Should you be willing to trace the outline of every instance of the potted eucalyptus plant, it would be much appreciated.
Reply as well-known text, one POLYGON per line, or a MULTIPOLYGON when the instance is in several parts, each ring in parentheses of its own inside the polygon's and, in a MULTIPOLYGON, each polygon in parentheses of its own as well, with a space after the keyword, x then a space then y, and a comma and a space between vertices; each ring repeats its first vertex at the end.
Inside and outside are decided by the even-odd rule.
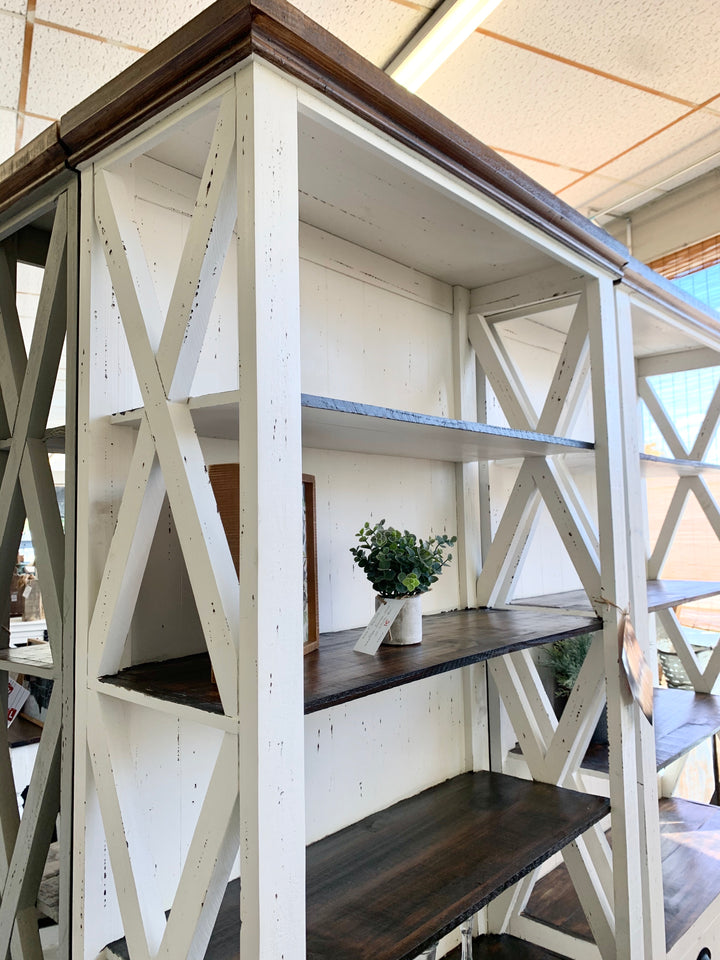
POLYGON ((425 540, 406 530, 402 532, 392 527, 386 527, 384 519, 373 526, 367 521, 357 534, 359 545, 349 548, 356 563, 365 573, 376 591, 376 609, 390 599, 407 598, 407 601, 395 620, 384 642, 396 645, 420 644, 422 638, 421 597, 437 581, 442 570, 452 559, 449 549, 457 540, 456 536, 449 537, 445 534, 431 535, 425 540))

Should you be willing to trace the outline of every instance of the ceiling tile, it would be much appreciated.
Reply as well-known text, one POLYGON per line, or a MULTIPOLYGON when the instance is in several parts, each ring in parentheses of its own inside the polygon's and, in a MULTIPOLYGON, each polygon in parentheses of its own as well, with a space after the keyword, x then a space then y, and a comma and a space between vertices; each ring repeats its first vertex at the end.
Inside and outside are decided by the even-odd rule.
POLYGON ((0 107, 17 109, 22 62, 23 41, 25 25, 24 18, 13 14, 9 14, 0 10, 0 35, 2 39, 0 46, 0 76, 3 80, 0 84, 0 107))
POLYGON ((717 12, 710 0, 638 0, 630 3, 620 0, 603 3, 568 4, 567 0, 546 0, 534 7, 525 0, 504 0, 483 24, 485 28, 550 52, 643 85, 698 102, 720 93, 720 45, 717 38, 717 12))
MULTIPOLYGON (((720 162, 720 118, 699 112, 684 119, 646 143, 637 147, 625 156, 614 161, 603 169, 603 173, 616 179, 632 178, 635 182, 648 186, 657 184, 666 190, 678 185, 680 181, 667 184, 662 182, 667 178, 675 178, 688 168, 710 158, 716 167, 720 162)), ((691 174, 697 176, 699 171, 691 174)))
POLYGON ((0 0, 0 11, 7 11, 25 16, 27 7, 27 0, 0 0))
POLYGON ((362 2, 347 0, 343 2, 329 3, 325 0, 295 0, 295 5, 311 18, 378 66, 386 67, 428 15, 428 10, 418 10, 386 0, 366 0, 362 2))
POLYGON ((555 192, 577 179, 580 173, 558 165, 543 163, 498 150, 498 153, 550 191, 555 192))
POLYGON ((16 115, 14 111, 0 109, 0 163, 9 158, 15 151, 16 121, 16 115))
MULTIPOLYGON (((583 215, 591 217, 608 208, 612 208, 643 189, 641 185, 630 182, 619 182, 596 173, 560 192, 560 198, 580 211, 583 215)), ((662 191, 656 190, 651 190, 643 195, 642 202, 647 203, 662 195, 662 191)))
POLYGON ((56 118, 96 90, 100 86, 131 64, 140 55, 126 49, 54 29, 36 25, 34 33, 26 104, 28 112, 56 118), (65 82, 57 82, 60 77, 65 78, 65 82))
POLYGON ((116 3, 108 3, 103 0, 73 0, 72 4, 64 0, 37 0, 36 18, 109 39, 148 49, 158 43, 210 4, 213 0, 166 0, 161 4, 148 4, 133 0, 122 0, 116 3))
POLYGON ((687 108, 484 37, 476 33, 465 42, 456 53, 419 91, 423 97, 491 147, 586 170, 612 158, 682 114, 687 108))
POLYGON ((21 145, 25 145, 37 136, 51 124, 49 120, 26 116, 24 119, 22 139, 21 145))

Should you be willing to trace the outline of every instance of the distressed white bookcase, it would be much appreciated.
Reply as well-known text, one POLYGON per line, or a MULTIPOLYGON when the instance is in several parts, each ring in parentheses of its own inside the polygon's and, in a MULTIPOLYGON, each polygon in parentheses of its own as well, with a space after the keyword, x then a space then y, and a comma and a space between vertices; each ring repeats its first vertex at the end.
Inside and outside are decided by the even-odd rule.
MULTIPOLYGON (((696 495, 720 534, 720 514, 702 478, 717 402, 692 450, 685 449, 650 393, 647 375, 717 363, 720 322, 631 259, 625 249, 280 0, 219 2, 77 108, 0 170, 0 239, 12 236, 18 214, 63 166, 76 171, 79 190, 77 297, 77 438, 77 521, 74 539, 75 626, 64 642, 74 654, 74 766, 60 808, 74 807, 72 889, 66 895, 64 950, 73 957, 188 958, 411 960, 436 941, 452 950, 460 923, 474 916, 477 956, 695 958, 702 945, 720 949, 714 926, 720 883, 703 878, 705 901, 686 890, 695 912, 665 935, 662 818, 657 773, 720 727, 714 689, 718 658, 701 674, 670 611, 679 602, 720 590, 720 586, 660 579, 687 495, 696 495), (372 610, 371 592, 348 551, 363 520, 385 517, 394 526, 459 533, 456 561, 425 599, 426 635, 422 648, 363 657, 351 647, 372 610), (617 655, 621 611, 629 609, 641 644, 654 663, 651 611, 661 610, 699 694, 662 690, 655 703, 657 739, 628 694, 617 655), (302 472, 316 477, 321 650, 302 658, 302 472), (539 647, 586 631, 596 636, 567 708, 558 722, 538 671, 539 647), (527 907, 535 885, 557 854, 585 913, 590 939, 533 917, 527 907), (237 578, 207 475, 208 463, 240 462, 240 574, 237 578), (648 557, 641 471, 673 467, 681 479, 662 534, 648 557), (653 409, 676 460, 641 464, 637 396, 653 409), (583 765, 590 736, 606 701, 610 740, 608 772, 600 777, 583 765)), ((703 816, 713 824, 713 808, 671 801, 676 823, 703 816)), ((2 897, 0 936, 10 938, 14 918, 2 897)))

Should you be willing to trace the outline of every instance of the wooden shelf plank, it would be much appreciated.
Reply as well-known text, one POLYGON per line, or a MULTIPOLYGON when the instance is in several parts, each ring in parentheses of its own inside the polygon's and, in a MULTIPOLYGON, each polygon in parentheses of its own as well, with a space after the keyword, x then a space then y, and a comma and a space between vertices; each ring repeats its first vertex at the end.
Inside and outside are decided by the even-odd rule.
POLYGON ((598 629, 600 621, 591 617, 539 613, 534 611, 478 609, 451 612, 423 618, 423 640, 420 645, 409 647, 382 647, 374 657, 355 652, 353 648, 362 631, 357 629, 321 635, 319 650, 305 657, 305 712, 309 713, 423 678, 532 646, 598 629))
MULTIPOLYGON (((307 960, 412 960, 424 949, 606 815, 610 805, 606 799, 489 772, 463 774, 411 797, 307 847, 307 960)), ((239 880, 229 883, 206 954, 206 960, 239 960, 239 880)), ((512 956, 518 960, 544 960, 555 955, 528 946, 528 953, 482 952, 493 940, 479 937, 475 958, 512 956)), ((107 955, 118 960, 130 960, 125 939, 107 945, 107 955)))
MULTIPOLYGON (((560 955, 528 942, 506 934, 487 934, 473 939, 473 960, 559 960, 563 960, 560 955)), ((446 960, 461 960, 461 948, 458 947, 446 956, 446 960)))
POLYGON ((641 468, 643 475, 652 477, 671 476, 675 477, 682 476, 697 476, 705 472, 711 472, 720 470, 720 464, 709 463, 702 461, 685 460, 654 456, 646 454, 640 454, 641 468))
MULTIPOLYGON (((665 798, 660 801, 661 853, 663 869, 666 938, 668 951, 688 932, 720 895, 720 860, 716 857, 717 837, 720 827, 720 808, 675 798, 665 798)), ((541 879, 536 885, 525 909, 525 916, 579 938, 591 941, 591 933, 566 868, 561 865, 541 879)))
POLYGON ((308 847, 307 861, 307 960, 409 960, 603 817, 610 807, 607 800, 492 773, 466 773, 388 808, 308 847))
POLYGON ((40 677, 54 678, 56 673, 49 644, 41 643, 23 647, 11 647, 0 650, 0 670, 40 677))
MULTIPOLYGON (((652 612, 720 594, 720 582, 710 581, 691 581, 651 580, 647 582, 648 610, 652 612)), ((592 606, 585 592, 581 589, 512 600, 512 606, 521 608, 526 606, 583 611, 592 611, 592 606)))
MULTIPOLYGON (((48 452, 59 453, 64 453, 65 449, 65 433, 66 429, 64 425, 48 429, 44 435, 43 439, 47 446, 48 452)), ((0 451, 10 449, 12 442, 12 438, 2 438, 0 441, 0 451)))
MULTIPOLYGON (((423 618, 423 643, 412 647, 382 647, 374 657, 352 650, 362 628, 320 635, 320 648, 304 657, 305 683, 305 712, 309 713, 524 648, 598 629, 601 623, 594 617, 562 615, 554 612, 480 609, 448 612, 423 618)), ((209 656, 204 653, 192 656, 133 666, 101 679, 101 688, 108 693, 124 690, 214 714, 222 714, 222 709, 216 687, 211 683, 209 656)))
POLYGON ((662 689, 654 690, 654 726, 657 770, 659 770, 686 754, 708 737, 720 732, 720 696, 679 689, 662 689))
MULTIPOLYGON (((655 688, 654 693, 653 716, 657 770, 662 769, 689 752, 708 737, 720 732, 720 696, 679 689, 655 688)), ((582 764, 583 769, 604 773, 609 769, 607 744, 591 744, 582 764)), ((521 754, 520 748, 516 746, 511 752, 521 754)))
MULTIPOLYGON (((311 395, 302 394, 302 426, 304 446, 321 449, 470 463, 477 460, 511 459, 593 450, 590 443, 472 422, 463 421, 311 395)), ((237 440, 239 393, 234 391, 190 399, 190 404, 197 433, 201 436, 237 440)), ((111 416, 111 423, 137 427, 143 411, 139 408, 111 416)))

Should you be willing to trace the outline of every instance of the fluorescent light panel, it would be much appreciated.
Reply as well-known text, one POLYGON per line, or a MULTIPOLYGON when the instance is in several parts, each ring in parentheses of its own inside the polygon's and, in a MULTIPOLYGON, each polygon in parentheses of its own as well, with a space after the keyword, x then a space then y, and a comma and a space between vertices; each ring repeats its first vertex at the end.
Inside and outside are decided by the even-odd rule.
POLYGON ((475 30, 483 20, 499 6, 501 0, 445 0, 385 71, 394 79, 412 92, 416 91, 475 30))

